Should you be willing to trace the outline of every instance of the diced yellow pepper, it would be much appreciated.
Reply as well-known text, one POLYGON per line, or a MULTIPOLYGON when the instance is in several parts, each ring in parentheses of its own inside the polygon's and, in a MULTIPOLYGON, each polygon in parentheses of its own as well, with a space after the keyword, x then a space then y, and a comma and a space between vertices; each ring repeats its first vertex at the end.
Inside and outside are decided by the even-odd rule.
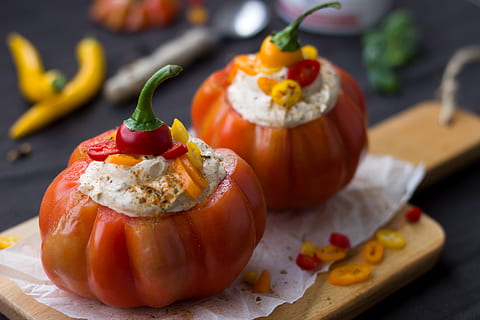
POLYGON ((189 134, 187 130, 181 121, 175 118, 172 125, 171 129, 171 133, 173 138, 176 142, 180 142, 186 144, 188 143, 189 139, 189 134))
POLYGON ((308 241, 303 243, 300 249, 300 253, 301 253, 308 256, 313 257, 315 253, 316 248, 316 244, 314 242, 308 241))
POLYGON ((105 160, 106 163, 111 163, 119 165, 129 166, 133 166, 138 163, 142 161, 142 159, 139 159, 131 155, 123 154, 112 154, 114 155, 109 155, 105 160))
POLYGON ((304 59, 313 59, 311 60, 317 59, 318 55, 318 52, 316 48, 312 45, 305 45, 307 46, 303 46, 301 49, 304 59))
POLYGON ((188 152, 187 154, 188 158, 195 168, 199 169, 199 170, 203 169, 203 160, 199 147, 193 142, 188 142, 187 144, 188 152))
POLYGON ((256 281, 258 276, 256 272, 254 271, 248 271, 243 274, 242 279, 245 282, 251 285, 253 285, 256 281))
POLYGON ((296 104, 301 99, 302 91, 300 84, 294 80, 288 79, 289 80, 284 80, 276 84, 272 89, 271 95, 273 101, 277 104, 286 108, 289 108, 296 104))
POLYGON ((0 249, 4 249, 7 248, 11 246, 20 240, 20 238, 15 236, 0 236, 0 249))

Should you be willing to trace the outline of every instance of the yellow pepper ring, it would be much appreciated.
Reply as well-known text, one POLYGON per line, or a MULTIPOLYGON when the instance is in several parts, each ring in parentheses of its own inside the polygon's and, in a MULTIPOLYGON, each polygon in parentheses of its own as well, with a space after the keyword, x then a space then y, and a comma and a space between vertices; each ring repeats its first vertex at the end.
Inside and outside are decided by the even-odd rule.
POLYGON ((284 80, 278 83, 273 87, 271 92, 272 100, 277 104, 286 108, 289 108, 296 104, 301 99, 302 91, 301 87, 298 82, 288 79, 289 80, 284 80))

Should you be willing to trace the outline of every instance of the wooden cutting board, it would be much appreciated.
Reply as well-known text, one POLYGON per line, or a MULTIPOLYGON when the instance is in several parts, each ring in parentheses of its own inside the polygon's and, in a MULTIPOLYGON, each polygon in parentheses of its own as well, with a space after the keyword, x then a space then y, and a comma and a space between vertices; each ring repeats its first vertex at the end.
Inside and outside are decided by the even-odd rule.
MULTIPOLYGON (((406 204, 386 226, 403 234, 408 244, 403 250, 387 250, 384 260, 380 265, 374 267, 371 279, 366 282, 346 287, 332 286, 326 281, 326 273, 318 275, 315 283, 309 288, 304 296, 295 303, 281 305, 268 317, 262 320, 328 320, 332 319, 345 320, 351 319, 374 304, 429 270, 435 263, 444 245, 445 235, 441 226, 425 213, 418 223, 410 224, 405 221, 404 212, 410 207, 406 204)), ((376 154, 390 154, 398 158, 415 164, 424 163, 426 170, 425 182, 421 186, 426 186, 440 179, 480 157, 480 117, 464 111, 457 111, 453 124, 448 127, 441 127, 437 122, 440 105, 436 102, 427 102, 411 108, 377 125, 369 130, 370 152, 376 154)), ((0 276, 0 312, 13 320, 66 320, 70 318, 61 313, 43 305, 26 295, 10 280, 0 276)), ((36 231, 38 227, 38 218, 33 218, 2 233, 25 237, 36 231)), ((359 252, 360 248, 356 248, 342 264, 362 262, 359 252)))

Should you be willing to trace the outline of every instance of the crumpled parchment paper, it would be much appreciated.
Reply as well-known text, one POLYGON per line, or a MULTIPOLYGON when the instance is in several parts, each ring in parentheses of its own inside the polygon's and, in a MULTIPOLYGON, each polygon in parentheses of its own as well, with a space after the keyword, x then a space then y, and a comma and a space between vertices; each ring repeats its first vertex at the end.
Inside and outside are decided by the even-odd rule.
MULTIPOLYGON (((259 272, 264 269, 270 270, 272 292, 265 294, 254 294, 241 280, 241 276, 219 295, 207 299, 183 301, 164 308, 147 308, 119 309, 106 306, 98 302, 82 298, 58 289, 48 279, 42 269, 40 258, 40 238, 38 232, 11 247, 0 252, 0 274, 15 281, 24 293, 31 296, 40 302, 73 318, 104 320, 125 319, 133 320, 142 319, 193 319, 198 320, 251 319, 268 315, 278 306, 286 302, 291 303, 302 297, 308 287, 315 281, 316 273, 301 270, 295 263, 295 258, 303 241, 313 241, 319 246, 328 244, 328 239, 331 232, 340 232, 347 235, 350 239, 352 246, 356 246, 373 235, 376 230, 391 219, 395 213, 409 198, 424 176, 423 166, 416 167, 388 156, 377 156, 367 155, 349 186, 321 206, 306 211, 298 212, 269 213, 266 232, 245 269, 259 272)), ((327 271, 329 266, 325 264, 319 272, 327 271)))

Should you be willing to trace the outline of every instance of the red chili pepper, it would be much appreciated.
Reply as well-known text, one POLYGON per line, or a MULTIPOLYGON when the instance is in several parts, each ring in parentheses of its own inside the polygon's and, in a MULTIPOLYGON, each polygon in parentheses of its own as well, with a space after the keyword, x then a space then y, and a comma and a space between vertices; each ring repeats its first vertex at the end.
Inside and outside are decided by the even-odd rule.
POLYGON ((351 247, 349 238, 345 235, 340 233, 332 232, 334 233, 331 233, 329 241, 330 243, 331 244, 337 247, 344 249, 350 249, 351 247))
POLYGON ((405 218, 410 222, 416 222, 420 219, 422 212, 421 208, 416 206, 415 206, 406 211, 405 214, 405 218))
POLYGON ((304 270, 314 270, 318 265, 320 261, 316 256, 309 256, 301 253, 296 257, 296 262, 299 267, 304 270))
POLYGON ((110 155, 122 153, 119 150, 116 145, 116 141, 112 140, 109 141, 101 142, 91 146, 87 148, 86 152, 91 159, 97 161, 103 161, 110 155))
POLYGON ((295 64, 289 68, 287 74, 287 78, 293 80, 297 81, 301 87, 307 86, 314 82, 320 70, 320 63, 316 60, 309 59, 305 59, 295 64))
POLYGON ((179 142, 174 142, 176 143, 173 143, 172 147, 160 155, 166 159, 173 159, 178 157, 188 152, 188 150, 187 146, 183 143, 179 142))
POLYGON ((145 84, 140 94, 136 108, 131 117, 124 121, 117 131, 116 139, 118 149, 123 153, 137 155, 148 155, 161 154, 168 150, 172 145, 172 138, 169 127, 162 121, 155 116, 152 105, 152 96, 156 88, 165 80, 177 75, 183 69, 179 66, 173 65, 167 65, 158 71, 149 78, 145 84))

